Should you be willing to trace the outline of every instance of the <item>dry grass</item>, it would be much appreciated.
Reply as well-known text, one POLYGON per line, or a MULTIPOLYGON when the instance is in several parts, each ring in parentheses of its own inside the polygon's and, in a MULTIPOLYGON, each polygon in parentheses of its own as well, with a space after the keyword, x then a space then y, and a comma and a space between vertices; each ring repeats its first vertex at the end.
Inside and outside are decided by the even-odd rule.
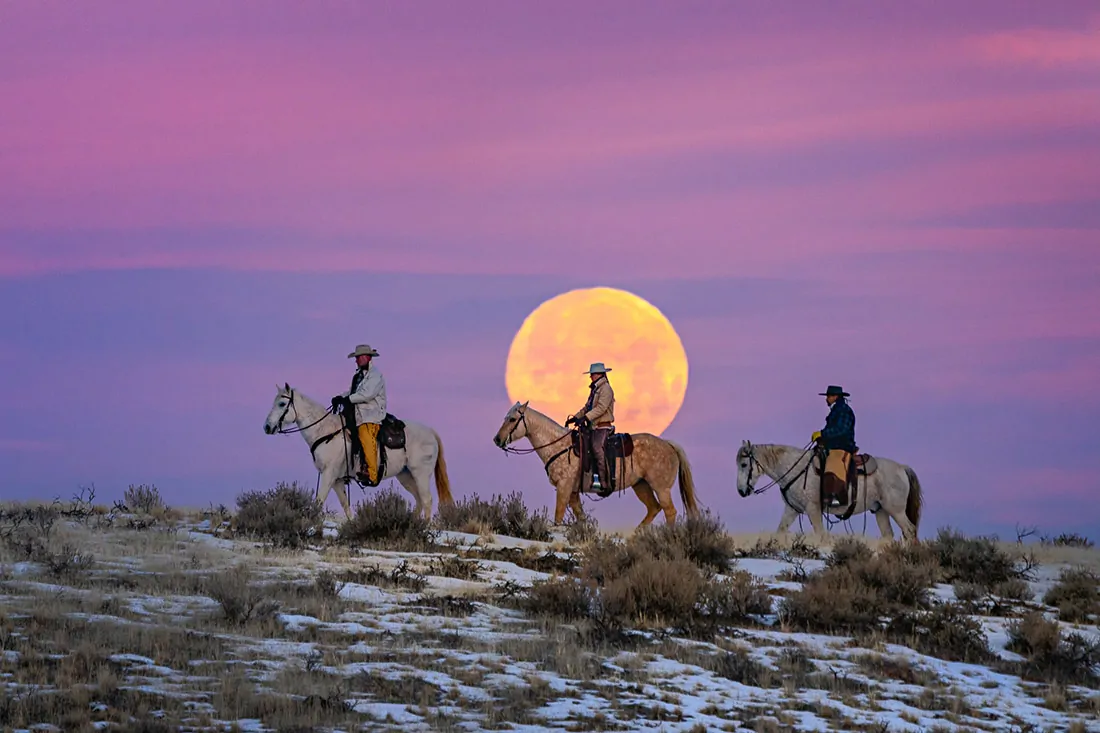
MULTIPOLYGON (((218 729, 249 717, 274 730, 402 728, 402 723, 353 709, 347 700, 399 706, 441 731, 546 724, 546 707, 579 706, 553 723, 569 730, 630 730, 635 720, 688 721, 702 709, 727 724, 685 724, 684 730, 791 729, 807 711, 838 730, 874 730, 852 710, 873 711, 887 679, 924 689, 906 703, 964 727, 997 727, 960 690, 947 687, 934 667, 870 649, 887 639, 939 657, 987 661, 969 606, 931 603, 928 588, 949 578, 976 609, 997 594, 1006 610, 1027 597, 1021 574, 1029 568, 1017 548, 1007 565, 988 543, 949 536, 910 547, 867 541, 833 540, 831 552, 813 538, 731 537, 710 517, 669 527, 660 524, 620 539, 597 534, 594 522, 572 527, 573 551, 562 558, 544 546, 521 549, 441 547, 432 528, 413 519, 406 500, 374 493, 334 541, 284 518, 247 533, 261 544, 203 539, 177 527, 151 487, 133 487, 141 518, 84 502, 19 507, 0 512, 0 620, 0 729, 28 728, 48 720, 65 729, 86 730, 97 724, 137 730, 218 729), (827 566, 784 600, 786 628, 860 631, 860 640, 826 647, 792 644, 765 621, 778 594, 737 568, 737 557, 824 558, 827 566), (554 576, 528 590, 513 582, 492 588, 502 561, 554 576), (737 680, 737 704, 689 701, 694 684, 718 685, 737 680), (991 567, 1010 576, 995 583, 974 581, 991 567), (752 699, 757 695, 781 694, 784 705, 752 699)), ((1028 659, 1023 664, 988 662, 1000 671, 1043 682, 1038 703, 1072 721, 1100 711, 1100 701, 1074 685, 1097 683, 1078 671, 1097 656, 1095 645, 1034 615, 1011 628, 1012 648, 1028 659)), ((1065 617, 1092 603, 1093 575, 1068 571, 1045 598, 1065 617)), ((213 508, 192 513, 216 527, 230 520, 213 508)), ((1077 551, 1083 548, 1049 546, 1041 551, 1077 551)), ((231 521, 241 537, 240 516, 231 521)))

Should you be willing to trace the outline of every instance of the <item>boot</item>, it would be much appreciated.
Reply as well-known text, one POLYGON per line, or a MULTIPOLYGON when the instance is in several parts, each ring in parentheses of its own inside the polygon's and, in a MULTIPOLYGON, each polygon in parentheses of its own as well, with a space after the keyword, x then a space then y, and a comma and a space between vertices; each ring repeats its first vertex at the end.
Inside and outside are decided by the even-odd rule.
POLYGON ((826 506, 834 508, 839 507, 846 506, 846 488, 843 483, 833 475, 829 474, 826 477, 825 493, 824 500, 826 506))
POLYGON ((605 498, 613 493, 613 487, 609 485, 605 487, 600 483, 598 474, 594 473, 592 487, 601 498, 605 498))

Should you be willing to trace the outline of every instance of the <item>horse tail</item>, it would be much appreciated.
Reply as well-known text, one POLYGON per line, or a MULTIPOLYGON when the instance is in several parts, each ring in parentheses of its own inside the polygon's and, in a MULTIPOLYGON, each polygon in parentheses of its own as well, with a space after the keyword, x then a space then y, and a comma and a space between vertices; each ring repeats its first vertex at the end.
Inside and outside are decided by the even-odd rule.
POLYGON ((437 432, 433 430, 438 446, 438 453, 434 471, 434 477, 436 482, 438 497, 440 505, 452 505, 454 501, 451 493, 444 452, 443 444, 441 439, 437 432))
POLYGON ((699 516, 699 511, 692 472, 684 447, 674 441, 669 440, 668 442, 674 449, 679 459, 678 480, 681 497, 686 511, 689 517, 695 517, 699 516))
POLYGON ((906 466, 905 469, 909 482, 909 490, 906 505, 906 517, 914 526, 914 539, 916 539, 916 532, 920 522, 923 501, 921 485, 917 476, 911 467, 906 466))

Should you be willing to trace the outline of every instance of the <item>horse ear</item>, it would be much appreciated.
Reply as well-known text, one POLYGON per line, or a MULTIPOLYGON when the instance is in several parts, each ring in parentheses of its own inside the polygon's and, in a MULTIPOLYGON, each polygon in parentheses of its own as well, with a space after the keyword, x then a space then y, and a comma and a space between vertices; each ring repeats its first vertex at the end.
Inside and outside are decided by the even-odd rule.
POLYGON ((528 401, 525 401, 522 406, 525 410, 526 409, 529 403, 529 399, 528 401))
POLYGON ((287 381, 284 385, 285 390, 288 392, 290 391, 289 383, 287 381))

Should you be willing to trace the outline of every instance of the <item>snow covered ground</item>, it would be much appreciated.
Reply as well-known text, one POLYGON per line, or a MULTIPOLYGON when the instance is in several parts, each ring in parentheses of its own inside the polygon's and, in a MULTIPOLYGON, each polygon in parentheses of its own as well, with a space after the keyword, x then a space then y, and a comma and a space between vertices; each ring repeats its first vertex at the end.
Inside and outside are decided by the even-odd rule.
MULTIPOLYGON (((550 543, 450 532, 442 533, 440 553, 349 549, 331 543, 331 526, 310 550, 284 551, 218 536, 210 522, 181 522, 170 528, 91 530, 74 523, 54 531, 90 558, 70 570, 0 555, 0 727, 25 729, 116 728, 144 719, 173 730, 276 730, 284 727, 418 731, 444 730, 867 731, 1100 731, 1098 691, 1071 686, 1052 688, 980 665, 949 662, 884 642, 867 649, 851 637, 788 632, 765 623, 704 640, 648 633, 620 646, 584 642, 569 625, 535 620, 501 600, 549 574, 478 554, 515 547, 529 555, 571 556, 562 537, 550 543)), ((776 596, 797 589, 790 563, 776 558, 742 558, 735 565, 765 581, 776 596)), ((979 616, 993 650, 1010 661, 1005 617, 979 616)), ((1038 599, 1057 577, 1058 566, 1046 565, 1035 582, 1038 599)), ((953 598, 951 586, 938 586, 936 598, 953 598)), ((1075 626, 1081 633, 1100 635, 1095 626, 1075 626)), ((806 560, 805 572, 821 567, 821 560, 806 560)))

